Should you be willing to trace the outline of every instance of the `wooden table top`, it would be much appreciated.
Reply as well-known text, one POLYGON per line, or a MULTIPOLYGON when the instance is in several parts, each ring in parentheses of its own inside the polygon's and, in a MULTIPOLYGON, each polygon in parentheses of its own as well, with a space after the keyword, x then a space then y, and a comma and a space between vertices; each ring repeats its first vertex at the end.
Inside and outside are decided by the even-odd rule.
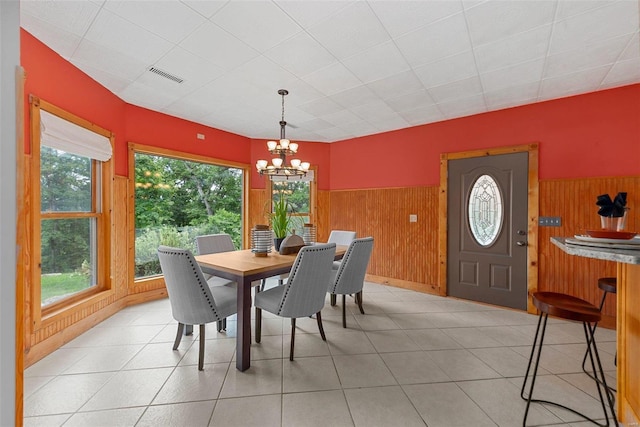
MULTIPOLYGON (((255 256, 250 249, 242 250, 218 253, 195 256, 196 261, 202 266, 240 276, 247 276, 270 271, 281 268, 292 266, 296 258, 297 254, 285 255, 281 255, 274 250, 265 257, 255 256)), ((336 246, 336 256, 344 255, 349 246, 336 246)))

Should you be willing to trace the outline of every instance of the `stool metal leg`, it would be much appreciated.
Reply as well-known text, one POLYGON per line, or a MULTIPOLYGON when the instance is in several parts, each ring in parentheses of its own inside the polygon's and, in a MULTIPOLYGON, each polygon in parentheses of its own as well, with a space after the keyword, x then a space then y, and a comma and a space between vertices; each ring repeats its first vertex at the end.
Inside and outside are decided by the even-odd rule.
MULTIPOLYGON (((597 381, 595 375, 588 371, 586 367, 586 363, 588 355, 588 351, 590 342, 589 340, 587 343, 587 349, 585 352, 582 363, 582 369, 585 374, 595 381, 597 381)), ((604 291, 599 307, 599 311, 602 312, 608 292, 604 291)), ((614 388, 608 385, 608 392, 613 399, 612 393, 618 391, 614 388)), ((592 327, 593 331, 592 331, 594 336, 597 327, 597 323, 594 323, 592 327)), ((617 360, 614 361, 614 365, 617 365, 617 360)), ((616 354, 616 359, 617 359, 617 352, 616 354)))
POLYGON ((523 422, 523 427, 526 426, 526 422, 531 402, 547 404, 559 407, 569 411, 601 427, 609 427, 609 420, 604 398, 602 394, 601 386, 603 386, 616 427, 618 424, 614 409, 612 397, 606 386, 606 381, 595 342, 592 327, 583 321, 583 326, 586 340, 588 345, 587 352, 593 369, 597 377, 599 372, 600 378, 595 380, 603 410, 605 420, 605 424, 601 424, 581 413, 573 409, 557 403, 545 400, 537 399, 532 398, 540 360, 548 316, 546 313, 541 313, 539 319, 530 356, 521 391, 521 398, 527 401, 523 422), (539 348, 537 353, 529 390, 528 395, 525 395, 525 391, 527 382, 535 354, 536 346, 539 348), (598 366, 598 370, 596 370, 596 361, 598 366))
POLYGON ((527 401, 527 403, 523 420, 523 427, 526 426, 526 420, 528 415, 530 404, 533 400, 531 398, 532 396, 540 360, 542 347, 546 328, 548 315, 544 313, 540 313, 537 327, 528 364, 523 383, 521 391, 521 398, 527 401), (537 355, 529 392, 526 398, 524 394, 535 350, 539 334, 540 336, 540 341, 537 355), (542 332, 540 335, 541 322, 542 324, 542 332), (544 323, 543 321, 544 316, 544 323))

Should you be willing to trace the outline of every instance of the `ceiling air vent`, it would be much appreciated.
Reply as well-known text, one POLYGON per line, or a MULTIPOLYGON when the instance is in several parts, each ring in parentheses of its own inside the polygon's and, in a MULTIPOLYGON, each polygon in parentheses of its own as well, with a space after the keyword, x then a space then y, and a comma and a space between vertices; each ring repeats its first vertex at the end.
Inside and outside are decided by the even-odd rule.
POLYGON ((149 71, 167 79, 171 80, 177 83, 181 83, 185 80, 184 79, 157 68, 153 67, 149 67, 149 71))

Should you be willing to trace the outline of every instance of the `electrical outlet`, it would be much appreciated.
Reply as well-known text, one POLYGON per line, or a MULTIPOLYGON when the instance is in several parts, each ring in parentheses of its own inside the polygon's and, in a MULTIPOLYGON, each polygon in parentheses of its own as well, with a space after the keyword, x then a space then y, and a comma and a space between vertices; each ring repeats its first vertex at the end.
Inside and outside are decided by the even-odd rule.
POLYGON ((554 227, 560 227, 561 225, 561 217, 539 217, 539 226, 554 227))
POLYGON ((409 222, 417 222, 417 215, 415 214, 410 214, 409 217, 409 222))

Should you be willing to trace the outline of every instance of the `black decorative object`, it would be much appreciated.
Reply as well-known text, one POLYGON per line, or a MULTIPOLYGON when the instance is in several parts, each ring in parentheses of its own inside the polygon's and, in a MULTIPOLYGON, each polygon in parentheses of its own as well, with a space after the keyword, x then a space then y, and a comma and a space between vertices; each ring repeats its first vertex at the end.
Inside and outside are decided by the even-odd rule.
POLYGON ((627 193, 625 192, 619 192, 615 197, 613 201, 608 194, 598 195, 596 205, 601 206, 597 213, 601 216, 610 217, 620 217, 624 216, 625 212, 627 193))

